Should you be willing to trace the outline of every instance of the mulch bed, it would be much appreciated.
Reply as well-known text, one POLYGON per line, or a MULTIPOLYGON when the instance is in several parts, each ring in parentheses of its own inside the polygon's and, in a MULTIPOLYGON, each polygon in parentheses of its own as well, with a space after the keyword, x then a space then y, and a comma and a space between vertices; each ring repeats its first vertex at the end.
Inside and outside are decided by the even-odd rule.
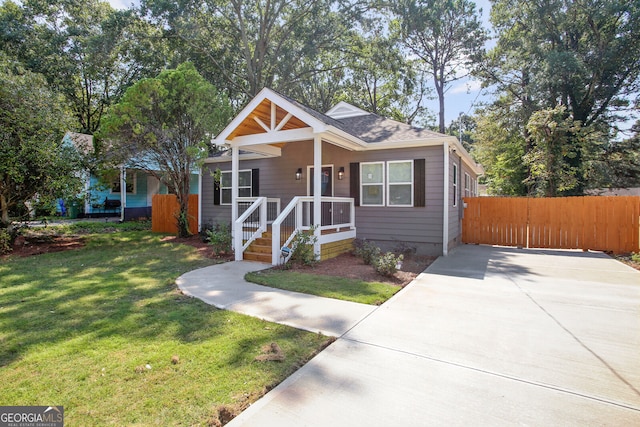
POLYGON ((390 277, 383 276, 376 272, 373 266, 364 264, 363 260, 349 253, 346 253, 334 258, 320 262, 312 266, 302 266, 296 265, 292 267, 292 270, 306 273, 324 275, 344 277, 357 279, 368 282, 378 282, 391 284, 399 286, 404 286, 410 283, 415 277, 426 269, 437 257, 432 257, 416 255, 405 257, 402 263, 402 269, 390 277))

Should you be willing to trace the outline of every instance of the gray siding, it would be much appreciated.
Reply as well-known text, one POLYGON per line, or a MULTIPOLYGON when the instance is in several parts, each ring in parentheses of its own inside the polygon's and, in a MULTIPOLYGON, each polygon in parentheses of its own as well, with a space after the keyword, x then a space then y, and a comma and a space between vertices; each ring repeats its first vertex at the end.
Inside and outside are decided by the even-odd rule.
MULTIPOLYGON (((431 254, 442 254, 443 166, 443 146, 389 150, 374 150, 363 152, 348 151, 327 143, 323 143, 323 165, 334 166, 334 196, 339 197, 349 197, 350 184, 350 163, 355 162, 426 159, 426 206, 413 208, 397 207, 378 207, 362 206, 356 207, 356 225, 358 238, 373 240, 385 249, 390 249, 398 243, 403 242, 416 247, 420 253, 431 254), (345 167, 345 176, 343 180, 337 180, 337 172, 340 167, 345 167)), ((280 197, 283 209, 295 195, 308 195, 308 166, 313 165, 313 141, 287 143, 282 149, 282 156, 277 158, 246 161, 240 161, 240 169, 260 168, 260 197, 280 197), (295 173, 298 168, 303 168, 303 177, 299 181, 295 179, 295 173)), ((213 179, 209 172, 218 167, 223 171, 231 169, 231 161, 207 165, 203 173, 202 196, 202 223, 230 222, 231 206, 213 206, 213 179)))
POLYGON ((461 243, 462 225, 462 221, 464 214, 464 205, 462 200, 464 196, 464 177, 466 172, 470 177, 477 180, 477 175, 466 165, 456 153, 450 154, 450 161, 449 180, 450 184, 449 195, 449 243, 448 247, 451 249, 461 243), (458 195, 457 206, 453 207, 453 164, 456 164, 458 168, 458 195))

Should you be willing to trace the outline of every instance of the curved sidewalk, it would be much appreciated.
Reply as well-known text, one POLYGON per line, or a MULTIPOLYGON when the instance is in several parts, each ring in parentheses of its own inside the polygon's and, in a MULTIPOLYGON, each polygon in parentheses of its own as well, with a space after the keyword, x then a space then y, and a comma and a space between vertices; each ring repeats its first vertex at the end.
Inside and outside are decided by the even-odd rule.
POLYGON ((378 308, 374 306, 304 294, 262 286, 244 281, 245 273, 271 268, 269 264, 245 261, 236 261, 206 267, 186 273, 178 278, 176 283, 185 294, 195 297, 218 308, 237 312, 316 333, 338 337, 343 335, 378 308))

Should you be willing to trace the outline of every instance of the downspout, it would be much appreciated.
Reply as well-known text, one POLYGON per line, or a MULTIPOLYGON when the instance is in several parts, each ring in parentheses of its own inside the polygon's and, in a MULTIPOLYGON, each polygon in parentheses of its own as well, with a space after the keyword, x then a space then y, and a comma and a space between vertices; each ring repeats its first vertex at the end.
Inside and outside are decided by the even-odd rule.
POLYGON ((443 192, 443 234, 442 238, 443 242, 442 255, 447 257, 448 253, 449 229, 449 158, 449 145, 447 141, 443 142, 444 158, 444 176, 443 183, 444 181, 443 192))
POLYGON ((321 230, 320 231, 322 210, 321 204, 322 196, 321 192, 322 176, 322 139, 320 135, 316 134, 314 140, 314 187, 313 191, 314 197, 314 207, 313 211, 314 217, 314 226, 316 226, 314 233, 316 240, 314 247, 314 253, 319 260, 321 253, 321 248, 320 244, 321 230))
POLYGON ((120 172, 120 185, 121 207, 121 215, 120 222, 124 222, 125 218, 125 213, 127 193, 126 188, 126 168, 124 164, 122 164, 120 172))

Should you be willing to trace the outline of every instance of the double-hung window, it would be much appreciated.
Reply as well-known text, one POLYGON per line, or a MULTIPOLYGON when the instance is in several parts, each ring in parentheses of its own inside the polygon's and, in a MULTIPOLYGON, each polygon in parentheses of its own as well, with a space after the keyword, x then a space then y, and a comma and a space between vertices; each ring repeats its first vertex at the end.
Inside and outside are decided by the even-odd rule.
POLYGON ((360 163, 361 203, 362 206, 384 206, 385 201, 384 180, 384 162, 372 162, 368 163, 360 163))
POLYGON ((413 206, 413 161, 389 161, 387 164, 387 202, 388 206, 396 206, 409 207, 413 206))
MULTIPOLYGON (((232 171, 223 171, 221 175, 220 188, 220 200, 222 205, 229 205, 232 201, 232 171)), ((251 197, 252 193, 252 170, 239 170, 239 176, 238 197, 251 197)))

